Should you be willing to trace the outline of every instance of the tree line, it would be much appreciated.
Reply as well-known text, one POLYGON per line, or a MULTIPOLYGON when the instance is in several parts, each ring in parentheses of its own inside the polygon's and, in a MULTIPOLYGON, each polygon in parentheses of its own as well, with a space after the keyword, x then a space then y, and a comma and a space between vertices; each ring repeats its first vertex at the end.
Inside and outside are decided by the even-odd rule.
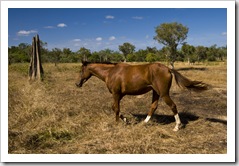
MULTIPOLYGON (((120 48, 125 50, 124 52, 107 49, 91 52, 89 48, 81 47, 78 51, 74 52, 68 48, 58 49, 60 48, 55 48, 51 50, 41 47, 41 52, 42 62, 48 62, 57 64, 58 63, 72 63, 81 62, 81 60, 97 62, 103 62, 107 61, 118 62, 124 61, 131 62, 144 62, 165 61, 170 62, 171 57, 170 56, 170 48, 164 46, 162 49, 158 49, 155 47, 148 47, 145 49, 140 49, 137 51, 135 51, 135 46, 129 43, 125 43, 120 46, 129 45, 132 47, 130 48, 120 48)), ((196 46, 185 44, 177 52, 177 56, 175 61, 182 61, 192 63, 198 62, 213 61, 225 61, 227 57, 227 47, 218 47, 215 45, 209 47, 201 46, 196 46)), ((8 56, 9 64, 13 63, 30 62, 31 49, 31 45, 26 43, 22 43, 17 46, 13 46, 8 48, 8 56)))
MULTIPOLYGON (((42 62, 49 62, 57 64, 58 63, 73 63, 80 62, 83 60, 87 61, 100 62, 108 61, 115 62, 127 61, 130 62, 145 62, 164 61, 169 62, 173 66, 174 61, 185 61, 189 63, 201 62, 208 61, 225 61, 227 57, 227 46, 221 47, 217 47, 217 45, 213 45, 209 47, 201 46, 194 46, 189 44, 183 41, 187 38, 187 35, 189 28, 177 22, 171 23, 164 23, 156 27, 155 30, 156 35, 154 36, 154 40, 158 41, 159 44, 163 44, 162 50, 155 47, 148 47, 145 49, 140 49, 136 51, 136 47, 132 44, 127 42, 119 46, 117 51, 109 49, 106 49, 98 51, 92 51, 82 46, 78 51, 73 51, 69 48, 54 48, 51 50, 46 49, 47 43, 42 41, 41 42, 41 52, 42 62), (177 47, 181 44, 181 48, 177 47)), ((17 46, 12 46, 8 48, 8 56, 9 64, 13 63, 26 62, 30 62, 31 49, 31 45, 26 43, 21 43, 17 46)))

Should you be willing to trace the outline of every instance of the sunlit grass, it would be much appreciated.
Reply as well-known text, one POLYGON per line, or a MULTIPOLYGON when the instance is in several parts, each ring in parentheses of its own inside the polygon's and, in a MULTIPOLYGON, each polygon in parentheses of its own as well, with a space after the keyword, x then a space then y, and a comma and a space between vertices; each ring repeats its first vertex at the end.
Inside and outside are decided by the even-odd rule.
POLYGON ((193 154, 197 153, 216 154, 227 153, 227 127, 226 123, 227 111, 226 81, 227 69, 226 64, 221 63, 215 64, 202 64, 188 65, 184 63, 176 63, 175 68, 184 75, 193 80, 200 80, 211 85, 211 89, 201 93, 189 92, 176 87, 174 80, 171 90, 171 94, 172 98, 177 105, 182 121, 186 124, 185 128, 177 132, 172 131, 175 124, 173 114, 166 104, 160 100, 158 108, 148 124, 142 125, 141 123, 147 115, 148 110, 151 102, 151 92, 139 97, 131 96, 125 96, 121 102, 121 111, 129 121, 131 123, 127 125, 122 122, 116 125, 114 112, 110 109, 113 100, 111 95, 103 82, 93 76, 82 88, 75 87, 75 81, 77 80, 80 68, 80 64, 59 64, 56 66, 53 64, 43 64, 44 72, 44 79, 42 82, 34 81, 29 82, 28 77, 28 64, 13 64, 9 66, 9 79, 8 96, 9 100, 8 107, 9 153, 73 153, 79 153, 83 154, 94 153, 99 154, 108 153, 113 154, 117 153, 130 154, 134 153, 139 154, 152 154, 156 153, 165 154, 180 153, 193 154))

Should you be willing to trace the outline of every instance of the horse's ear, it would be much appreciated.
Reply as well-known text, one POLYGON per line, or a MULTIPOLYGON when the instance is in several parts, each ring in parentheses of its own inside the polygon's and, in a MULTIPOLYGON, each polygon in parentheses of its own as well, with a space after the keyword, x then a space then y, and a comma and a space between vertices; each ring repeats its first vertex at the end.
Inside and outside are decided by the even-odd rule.
POLYGON ((83 66, 87 66, 88 62, 87 61, 81 60, 83 66))

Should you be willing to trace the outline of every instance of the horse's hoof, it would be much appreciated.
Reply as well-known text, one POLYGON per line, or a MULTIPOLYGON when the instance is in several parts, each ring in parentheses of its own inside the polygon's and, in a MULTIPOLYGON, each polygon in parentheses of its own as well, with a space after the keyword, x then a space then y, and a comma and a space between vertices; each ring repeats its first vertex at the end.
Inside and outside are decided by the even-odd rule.
POLYGON ((127 119, 125 117, 126 121, 124 119, 124 121, 126 125, 130 125, 132 123, 127 119))
POLYGON ((177 124, 173 130, 174 131, 176 132, 177 131, 184 127, 184 125, 180 123, 181 124, 177 124))
POLYGON ((147 122, 146 124, 144 121, 142 121, 137 124, 140 126, 146 126, 147 122))
POLYGON ((176 127, 172 130, 176 132, 180 129, 177 127, 176 127))
POLYGON ((125 118, 121 119, 126 123, 128 123, 127 119, 125 118))
POLYGON ((120 118, 124 123, 129 124, 129 121, 126 119, 128 118, 126 118, 122 115, 120 115, 120 118))

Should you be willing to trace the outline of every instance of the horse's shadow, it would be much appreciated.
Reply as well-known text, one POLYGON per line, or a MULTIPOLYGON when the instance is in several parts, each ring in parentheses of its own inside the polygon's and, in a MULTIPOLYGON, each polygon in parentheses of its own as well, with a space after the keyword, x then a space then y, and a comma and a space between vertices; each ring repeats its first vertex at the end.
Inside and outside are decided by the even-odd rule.
MULTIPOLYGON (((170 115, 162 115, 154 114, 151 119, 152 122, 158 123, 162 125, 170 124, 171 123, 175 123, 175 119, 174 116, 170 115)), ((182 123, 184 127, 190 122, 188 121, 195 121, 199 119, 199 116, 197 116, 191 113, 186 112, 182 112, 180 113, 179 114, 180 118, 182 123)), ((140 123, 146 118, 147 114, 132 114, 134 117, 136 121, 136 125, 138 123, 140 123)), ((214 122, 216 123, 220 123, 226 125, 227 125, 227 121, 225 120, 218 119, 214 118, 205 118, 206 121, 214 122)))
POLYGON ((204 71, 209 70, 207 68, 201 67, 202 68, 196 67, 197 68, 193 67, 186 67, 184 68, 178 68, 177 71, 186 71, 191 70, 204 71))
POLYGON ((218 119, 214 118, 206 118, 207 121, 220 123, 226 125, 227 125, 227 120, 218 119))
MULTIPOLYGON (((175 121, 175 120, 174 116, 170 115, 162 115, 154 114, 151 119, 151 121, 164 125, 172 123, 176 122, 175 121)), ((183 113, 179 113, 179 114, 182 124, 184 124, 184 126, 190 122, 188 121, 195 121, 200 118, 199 117, 199 116, 194 115, 190 113, 182 112, 183 113)), ((145 119, 147 115, 143 114, 132 114, 134 117, 136 121, 136 124, 141 122, 145 119)))

